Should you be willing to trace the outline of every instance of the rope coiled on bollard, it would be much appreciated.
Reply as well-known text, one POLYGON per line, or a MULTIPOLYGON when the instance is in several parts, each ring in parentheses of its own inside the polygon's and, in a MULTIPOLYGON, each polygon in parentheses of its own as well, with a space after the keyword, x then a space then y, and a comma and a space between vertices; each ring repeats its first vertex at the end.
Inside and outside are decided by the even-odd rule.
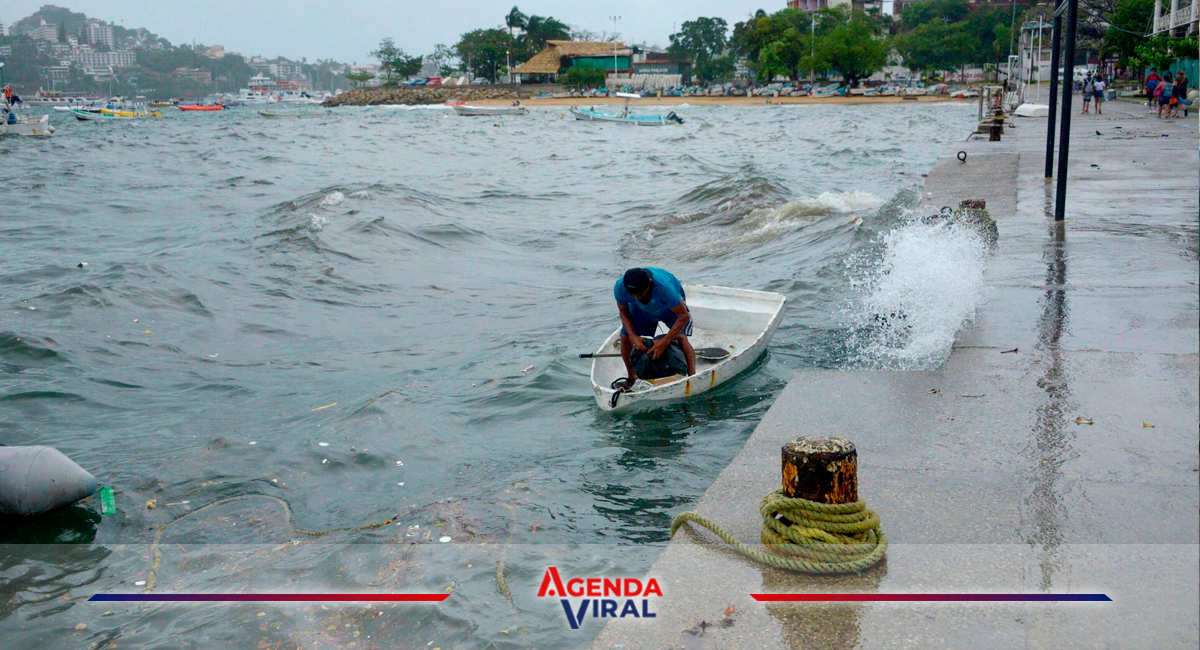
POLYGON ((736 540, 718 524, 697 513, 685 512, 674 518, 671 528, 671 537, 686 522, 693 522, 710 530, 739 553, 761 564, 804 573, 829 574, 860 572, 878 563, 886 554, 887 542, 878 515, 862 501, 845 504, 826 504, 799 498, 786 497, 782 490, 777 490, 765 496, 760 504, 763 526, 760 538, 766 549, 761 550, 736 540))

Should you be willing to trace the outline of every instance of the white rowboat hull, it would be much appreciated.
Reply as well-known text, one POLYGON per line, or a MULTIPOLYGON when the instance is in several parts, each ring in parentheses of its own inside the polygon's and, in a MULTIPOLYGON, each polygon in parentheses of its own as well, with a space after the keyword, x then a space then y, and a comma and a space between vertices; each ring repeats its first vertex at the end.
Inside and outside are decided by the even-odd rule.
MULTIPOLYGON (((690 339, 694 348, 717 347, 731 351, 729 356, 716 362, 697 360, 696 375, 656 385, 652 388, 619 394, 614 405, 613 397, 616 392, 610 386, 615 379, 627 376, 621 357, 593 358, 591 380, 596 403, 604 411, 624 410, 637 405, 651 405, 666 400, 681 399, 701 394, 731 380, 750 367, 765 351, 780 322, 787 298, 777 293, 717 286, 685 284, 686 302, 693 319, 693 333, 690 339)), ((596 353, 620 353, 620 327, 604 343, 596 353)))

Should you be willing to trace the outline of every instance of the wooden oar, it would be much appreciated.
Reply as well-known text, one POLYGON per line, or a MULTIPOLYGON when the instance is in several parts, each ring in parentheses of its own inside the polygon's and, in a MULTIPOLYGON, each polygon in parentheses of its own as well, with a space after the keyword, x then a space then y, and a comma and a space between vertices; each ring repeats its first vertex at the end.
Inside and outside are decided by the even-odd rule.
MULTIPOLYGON (((728 350, 712 347, 714 348, 701 348, 695 350, 696 357, 700 359, 713 361, 720 360, 727 358, 730 354, 728 350)), ((620 353, 588 353, 584 354, 580 354, 578 358, 597 358, 620 357, 620 353)))

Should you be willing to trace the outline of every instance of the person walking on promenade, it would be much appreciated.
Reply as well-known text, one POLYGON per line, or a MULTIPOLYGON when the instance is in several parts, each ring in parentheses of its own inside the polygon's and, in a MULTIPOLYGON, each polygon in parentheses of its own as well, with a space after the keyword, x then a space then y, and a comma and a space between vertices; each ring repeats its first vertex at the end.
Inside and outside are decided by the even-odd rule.
POLYGON ((1181 68, 1176 74, 1173 85, 1173 97, 1174 101, 1171 107, 1175 118, 1179 118, 1179 111, 1182 106, 1185 118, 1188 114, 1188 102, 1187 98, 1188 86, 1188 80, 1181 68))
POLYGON ((1090 103, 1094 94, 1094 83, 1090 71, 1085 78, 1082 88, 1082 105, 1081 114, 1089 114, 1090 110, 1090 103))
POLYGON ((1156 97, 1155 92, 1158 84, 1161 80, 1156 68, 1151 68, 1150 72, 1144 80, 1144 86, 1148 98, 1147 107, 1147 112, 1153 112, 1156 101, 1156 97))
POLYGON ((1158 109, 1157 118, 1162 119, 1165 112, 1169 118, 1170 112, 1170 104, 1173 99, 1173 79, 1168 72, 1159 83, 1155 90, 1155 94, 1158 98, 1158 109))
POLYGON ((1102 114, 1102 104, 1104 100, 1104 92, 1106 88, 1106 83, 1104 77, 1098 74, 1093 83, 1095 102, 1096 114, 1102 114))

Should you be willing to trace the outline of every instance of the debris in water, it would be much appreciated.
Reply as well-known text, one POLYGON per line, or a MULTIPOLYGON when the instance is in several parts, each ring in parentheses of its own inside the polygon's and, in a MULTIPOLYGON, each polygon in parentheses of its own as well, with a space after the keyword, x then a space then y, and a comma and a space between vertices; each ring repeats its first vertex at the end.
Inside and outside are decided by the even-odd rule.
POLYGON ((1092 425, 1094 420, 1086 418, 1079 416, 1074 420, 1076 424, 1081 424, 1092 425))
POLYGON ((337 401, 329 404, 322 406, 317 407, 312 409, 312 412, 316 412, 324 410, 334 406, 338 405, 337 401))
POLYGON ((145 504, 146 509, 151 510, 155 509, 157 506, 157 499, 149 499, 145 504))
POLYGON ((101 512, 102 516, 111 516, 117 513, 113 488, 105 486, 100 491, 101 512))

